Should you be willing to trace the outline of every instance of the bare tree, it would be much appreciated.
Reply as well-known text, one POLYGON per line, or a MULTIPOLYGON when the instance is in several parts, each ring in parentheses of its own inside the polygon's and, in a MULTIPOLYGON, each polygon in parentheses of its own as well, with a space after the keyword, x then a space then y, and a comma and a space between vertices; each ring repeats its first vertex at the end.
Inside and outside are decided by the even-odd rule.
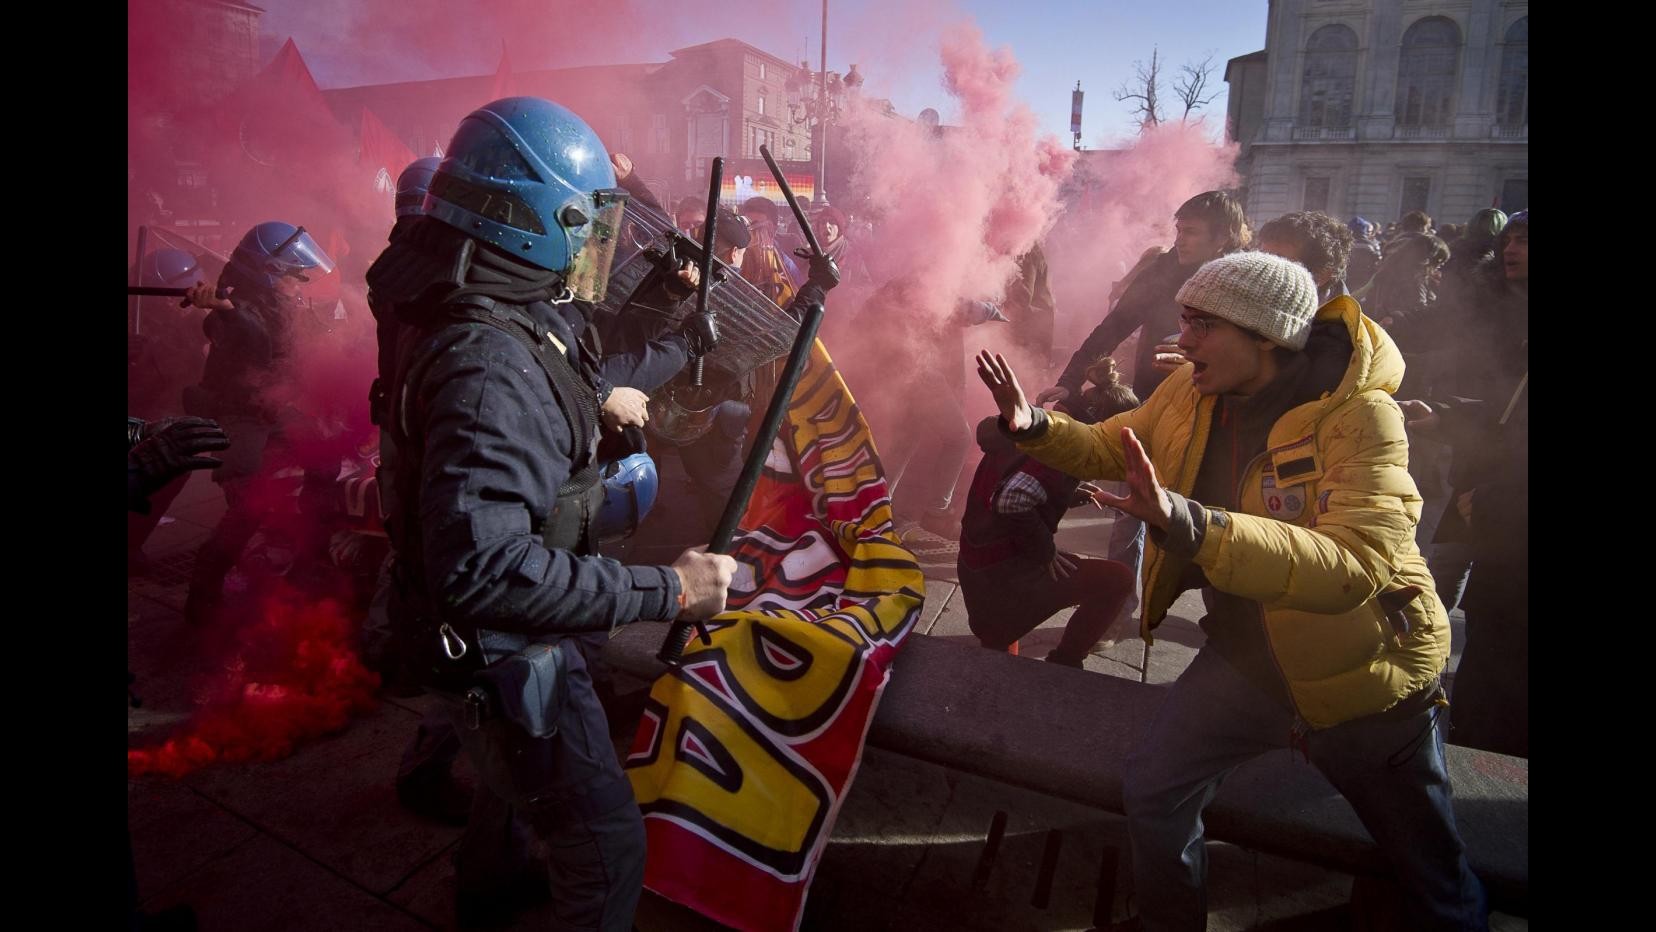
POLYGON ((1155 47, 1148 67, 1141 61, 1135 61, 1136 74, 1132 82, 1124 82, 1114 93, 1115 100, 1123 102, 1133 101, 1135 105, 1132 112, 1138 116, 1141 130, 1159 124, 1162 120, 1158 97, 1159 53, 1155 47))
POLYGON ((1216 87, 1204 97, 1203 92, 1209 89, 1215 67, 1213 63, 1213 52, 1209 52, 1203 60, 1198 63, 1186 63, 1181 68, 1181 76, 1175 80, 1173 88, 1183 108, 1181 122, 1187 121, 1191 113, 1214 100, 1221 93, 1216 87))

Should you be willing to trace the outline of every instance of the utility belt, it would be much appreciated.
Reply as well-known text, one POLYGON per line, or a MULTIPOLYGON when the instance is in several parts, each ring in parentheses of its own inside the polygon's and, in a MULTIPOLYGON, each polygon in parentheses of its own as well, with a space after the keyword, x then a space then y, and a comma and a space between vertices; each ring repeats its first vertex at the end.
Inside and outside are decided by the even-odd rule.
MULTIPOLYGON (((470 670, 455 686, 463 707, 462 724, 474 732, 495 719, 507 719, 535 739, 556 735, 559 716, 568 696, 567 649, 562 641, 548 643, 529 640, 529 636, 480 629, 473 633, 483 666, 470 670)), ((470 652, 457 632, 445 623, 437 627, 445 652, 459 645, 461 656, 452 658, 459 662, 470 652)), ((451 680, 457 677, 457 672, 448 674, 451 680)))

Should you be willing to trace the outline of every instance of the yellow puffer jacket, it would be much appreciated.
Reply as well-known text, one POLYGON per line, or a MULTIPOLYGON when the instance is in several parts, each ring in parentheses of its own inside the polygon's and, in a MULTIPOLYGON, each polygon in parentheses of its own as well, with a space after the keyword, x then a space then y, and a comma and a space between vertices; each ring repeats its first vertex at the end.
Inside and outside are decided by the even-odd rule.
MULTIPOLYGON (((1408 446, 1401 412, 1391 396, 1405 374, 1402 356, 1381 327, 1362 315, 1356 300, 1342 296, 1321 307, 1316 319, 1343 321, 1354 348, 1340 387, 1320 399, 1288 410, 1271 428, 1266 451, 1247 465, 1239 514, 1210 509, 1203 544, 1194 560, 1216 589, 1257 602, 1268 641, 1300 717, 1317 729, 1385 710, 1427 685, 1444 669, 1450 653, 1449 621, 1413 537, 1423 504, 1407 469, 1408 446), (1408 633, 1389 621, 1379 597, 1414 585, 1423 591, 1401 609, 1408 633)), ((1123 479, 1122 427, 1131 427, 1147 451, 1163 485, 1189 496, 1198 475, 1216 400, 1195 392, 1187 365, 1169 376, 1141 407, 1089 427, 1057 413, 1041 438, 1019 446, 1037 459, 1083 479, 1123 479)), ((1141 635, 1148 641, 1178 593, 1178 572, 1167 555, 1152 542, 1146 551, 1141 635)))

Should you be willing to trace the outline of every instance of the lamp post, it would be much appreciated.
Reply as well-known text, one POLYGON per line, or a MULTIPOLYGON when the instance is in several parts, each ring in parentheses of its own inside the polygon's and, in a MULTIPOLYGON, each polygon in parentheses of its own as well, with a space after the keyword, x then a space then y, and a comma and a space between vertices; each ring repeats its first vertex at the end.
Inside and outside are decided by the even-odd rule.
POLYGON ((847 91, 855 91, 864 80, 853 63, 846 75, 827 71, 826 62, 827 1, 823 1, 822 20, 821 69, 813 72, 807 62, 800 62, 800 73, 789 78, 785 86, 789 101, 790 119, 794 124, 808 126, 811 133, 813 151, 815 156, 812 208, 820 208, 828 205, 825 187, 826 159, 828 127, 838 119, 845 105, 847 91))

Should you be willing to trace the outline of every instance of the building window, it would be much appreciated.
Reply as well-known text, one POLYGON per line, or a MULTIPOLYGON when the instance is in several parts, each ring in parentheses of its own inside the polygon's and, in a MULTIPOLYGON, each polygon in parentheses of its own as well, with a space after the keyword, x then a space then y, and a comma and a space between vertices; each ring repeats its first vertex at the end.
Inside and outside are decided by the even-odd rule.
POLYGON ((1418 21, 1407 30, 1402 38, 1396 104, 1396 119, 1399 126, 1447 127, 1454 109, 1454 89, 1461 41, 1458 26, 1446 17, 1430 17, 1418 21))
POLYGON ((766 114, 766 98, 764 94, 759 94, 757 103, 758 113, 762 116, 766 114))
POLYGON ((764 80, 767 75, 767 70, 765 61, 758 64, 758 76, 760 80, 764 80))
POLYGON ((1331 179, 1324 177, 1309 177, 1305 179, 1303 204, 1302 209, 1306 211, 1320 211, 1327 212, 1331 185, 1331 179))
POLYGON ((1431 185, 1431 179, 1427 177, 1405 177, 1403 181, 1403 188, 1399 211, 1399 217, 1417 209, 1429 213, 1428 205, 1431 185))
POLYGON ((1307 44, 1302 86, 1299 121, 1302 126, 1344 129, 1351 126, 1357 64, 1358 38, 1350 28, 1342 25, 1328 25, 1314 31, 1307 44))
POLYGON ((664 154, 670 151, 670 144, 668 120, 666 114, 652 114, 652 127, 651 131, 653 146, 654 154, 664 154))
POLYGON ((1527 178, 1523 179, 1507 179, 1502 184, 1498 206, 1503 211, 1511 213, 1527 209, 1527 178))
POLYGON ((1507 30, 1501 64, 1500 81, 1497 108, 1497 125, 1512 127, 1527 125, 1527 17, 1518 20, 1507 30))

